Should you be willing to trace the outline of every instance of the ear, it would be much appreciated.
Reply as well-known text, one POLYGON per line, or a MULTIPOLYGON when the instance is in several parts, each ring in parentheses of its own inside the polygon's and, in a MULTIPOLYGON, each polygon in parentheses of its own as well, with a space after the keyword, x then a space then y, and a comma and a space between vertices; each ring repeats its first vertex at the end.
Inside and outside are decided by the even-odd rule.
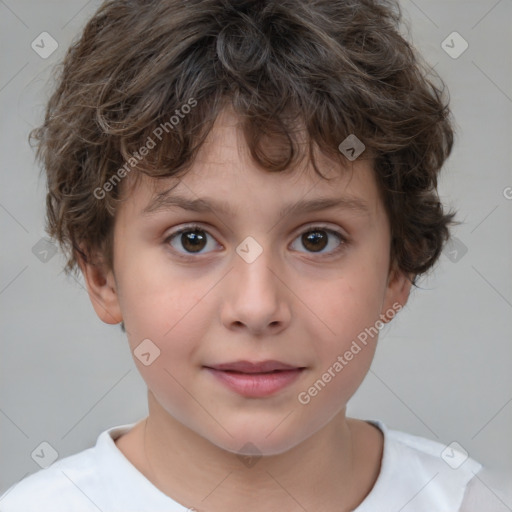
POLYGON ((384 323, 388 323, 407 303, 412 285, 412 280, 415 274, 407 274, 394 266, 389 273, 385 294, 380 317, 384 323))
POLYGON ((101 258, 96 257, 92 260, 88 256, 87 261, 80 255, 78 255, 78 262, 84 277, 90 299, 96 313, 101 320, 108 324, 117 324, 122 322, 122 317, 114 275, 112 270, 107 269, 101 258))

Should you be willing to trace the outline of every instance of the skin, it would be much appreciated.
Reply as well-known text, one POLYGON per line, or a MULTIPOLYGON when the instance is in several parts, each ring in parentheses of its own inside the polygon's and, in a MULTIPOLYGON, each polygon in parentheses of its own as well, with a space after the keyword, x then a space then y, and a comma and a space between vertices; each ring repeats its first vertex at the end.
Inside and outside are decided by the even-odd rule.
POLYGON ((148 388, 149 416, 115 442, 127 459, 160 490, 187 507, 212 512, 230 509, 253 511, 351 510, 361 503, 374 484, 380 468, 383 440, 380 431, 366 422, 345 418, 346 405, 368 372, 376 348, 377 335, 305 406, 296 398, 326 372, 365 328, 372 326, 396 305, 405 305, 411 289, 410 277, 390 270, 390 227, 376 184, 370 159, 357 158, 348 171, 320 157, 322 173, 334 179, 326 182, 307 164, 298 169, 270 174, 256 166, 249 154, 233 113, 224 110, 190 170, 182 179, 172 178, 157 182, 144 177, 129 193, 115 215, 113 270, 103 266, 99 254, 96 265, 81 263, 92 303, 100 319, 109 324, 124 321, 132 353, 143 339, 149 339, 160 349, 160 355, 148 366, 133 358, 148 388), (297 380, 276 394, 262 398, 246 398, 223 386, 203 366, 240 360, 262 361, 268 358, 305 368, 297 380), (237 214, 191 212, 175 207, 144 215, 143 211, 156 193, 170 188, 190 198, 207 197, 229 205, 237 214), (279 209, 302 199, 356 197, 367 202, 368 213, 345 209, 329 209, 280 217, 279 209), (179 235, 170 241, 169 235, 191 222, 199 224, 207 241, 194 254, 179 235), (318 225, 341 233, 348 240, 344 243, 328 230, 328 245, 304 245, 302 235, 318 225), (264 251, 249 264, 234 250, 248 236, 253 237, 264 251), (250 441, 262 456, 249 468, 237 454, 250 441))

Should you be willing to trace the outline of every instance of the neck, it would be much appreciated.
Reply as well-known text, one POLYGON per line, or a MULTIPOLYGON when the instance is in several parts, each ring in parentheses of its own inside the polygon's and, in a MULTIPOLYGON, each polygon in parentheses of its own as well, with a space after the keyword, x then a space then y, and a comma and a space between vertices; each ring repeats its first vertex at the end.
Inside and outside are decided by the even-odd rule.
POLYGON ((308 439, 284 453, 249 460, 218 447, 178 422, 163 409, 149 391, 148 395, 149 417, 133 433, 133 444, 138 452, 129 458, 134 464, 156 487, 179 503, 199 511, 220 512, 229 508, 254 512, 273 510, 311 510, 340 511, 354 509, 370 491, 378 475, 381 453, 380 434, 377 442, 376 429, 363 422, 347 419, 344 410, 336 415, 330 422, 308 439), (253 499, 257 492, 258 500, 253 499))

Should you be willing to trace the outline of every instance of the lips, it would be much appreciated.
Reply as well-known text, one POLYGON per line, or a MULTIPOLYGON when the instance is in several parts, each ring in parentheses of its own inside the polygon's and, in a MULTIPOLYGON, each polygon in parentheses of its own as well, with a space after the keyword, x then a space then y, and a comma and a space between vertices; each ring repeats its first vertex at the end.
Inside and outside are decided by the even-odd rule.
POLYGON ((247 398, 262 398, 273 395, 289 386, 298 379, 305 368, 291 365, 279 361, 271 360, 261 362, 239 361, 209 366, 204 367, 214 378, 218 382, 232 391, 247 398))
POLYGON ((206 367, 222 371, 229 371, 248 374, 263 373, 268 373, 276 371, 293 370, 299 369, 300 367, 289 365, 279 361, 271 360, 259 362, 241 361, 233 362, 210 366, 206 367))

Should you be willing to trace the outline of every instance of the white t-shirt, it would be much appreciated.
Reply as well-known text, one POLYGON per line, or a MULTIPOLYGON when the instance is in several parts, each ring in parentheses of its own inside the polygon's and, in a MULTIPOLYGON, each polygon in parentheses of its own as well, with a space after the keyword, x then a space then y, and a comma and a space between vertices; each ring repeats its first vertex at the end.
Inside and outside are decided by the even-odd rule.
MULTIPOLYGON (((56 461, 50 466, 28 476, 8 489, 0 498, 0 512, 188 512, 187 504, 180 504, 162 492, 134 467, 117 447, 113 440, 133 428, 134 423, 110 428, 100 434, 94 447, 56 461)), ((450 450, 441 454, 446 447, 440 443, 387 428, 382 422, 372 421, 384 433, 384 446, 380 472, 372 490, 354 512, 451 512, 472 510, 470 504, 463 501, 469 482, 482 467, 469 457, 455 470, 445 460, 457 467, 464 456, 450 450)))

